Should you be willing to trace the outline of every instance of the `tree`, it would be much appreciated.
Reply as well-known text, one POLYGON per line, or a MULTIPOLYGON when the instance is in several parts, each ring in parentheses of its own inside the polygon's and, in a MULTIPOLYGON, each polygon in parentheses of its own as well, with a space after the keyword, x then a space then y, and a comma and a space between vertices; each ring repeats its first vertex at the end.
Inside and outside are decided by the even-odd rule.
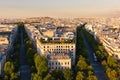
POLYGON ((89 77, 88 75, 87 80, 97 80, 96 76, 92 75, 90 76, 89 77))
POLYGON ((42 80, 42 77, 39 75, 35 73, 33 73, 32 76, 32 80, 42 80))
POLYGON ((49 72, 44 78, 43 80, 55 80, 49 72))
POLYGON ((117 63, 116 65, 117 62, 114 57, 110 56, 108 56, 107 61, 108 66, 116 68, 114 67, 117 67, 117 63))
POLYGON ((72 70, 67 69, 63 71, 63 73, 65 80, 72 80, 73 78, 73 74, 72 70))
POLYGON ((28 48, 27 53, 27 60, 30 66, 34 65, 34 58, 35 50, 31 48, 28 48))
POLYGON ((112 68, 107 68, 106 73, 107 74, 109 79, 112 80, 117 80, 117 72, 116 71, 111 69, 112 68))
POLYGON ((94 74, 93 73, 92 71, 88 71, 88 75, 90 76, 94 74))
POLYGON ((26 45, 27 49, 30 48, 34 47, 33 46, 32 42, 29 40, 27 42, 26 40, 26 45))
POLYGON ((2 80, 9 80, 9 77, 6 75, 4 75, 4 79, 2 80))
POLYGON ((5 75, 9 75, 14 72, 14 66, 12 62, 8 61, 7 61, 4 66, 4 71, 5 75))
POLYGON ((87 64, 85 60, 85 57, 84 59, 81 55, 77 64, 77 69, 80 70, 86 70, 88 65, 87 64), (82 65, 81 66, 81 64, 82 64, 82 65))
POLYGON ((102 64, 105 68, 107 65, 107 64, 106 60, 104 60, 103 59, 102 64))
POLYGON ((65 40, 61 39, 63 40, 60 40, 61 43, 65 43, 65 40))
POLYGON ((93 67, 92 66, 88 66, 87 68, 88 70, 93 71, 93 67))
POLYGON ((18 80, 18 73, 11 73, 11 77, 10 80, 18 80))
POLYGON ((52 73, 52 75, 55 79, 56 80, 63 80, 63 73, 59 70, 54 70, 52 73))
POLYGON ((76 80, 83 80, 84 78, 83 72, 78 71, 80 72, 77 73, 76 80))
POLYGON ((41 75, 43 76, 41 77, 45 77, 48 71, 48 66, 46 58, 43 56, 38 55, 40 54, 35 54, 34 58, 35 64, 37 71, 38 74, 41 75))

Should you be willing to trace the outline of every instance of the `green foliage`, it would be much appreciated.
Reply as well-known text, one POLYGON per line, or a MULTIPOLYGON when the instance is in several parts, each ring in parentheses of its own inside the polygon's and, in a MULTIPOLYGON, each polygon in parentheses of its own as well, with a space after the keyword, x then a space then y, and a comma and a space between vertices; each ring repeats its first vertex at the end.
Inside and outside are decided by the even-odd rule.
POLYGON ((84 78, 83 72, 79 72, 81 71, 77 72, 76 80, 83 80, 84 78))
POLYGON ((18 80, 18 73, 11 73, 11 77, 10 80, 18 80))
POLYGON ((53 72, 52 70, 52 75, 55 79, 56 80, 63 80, 63 75, 62 71, 58 70, 54 70, 53 72))
POLYGON ((52 76, 49 72, 44 78, 43 80, 55 80, 53 76, 52 78, 52 76))
POLYGON ((30 66, 34 65, 34 58, 35 50, 31 48, 28 48, 27 52, 26 56, 27 54, 27 60, 30 66))
POLYGON ((32 42, 29 40, 28 40, 25 42, 27 50, 28 48, 32 48, 33 46, 32 42))
POLYGON ((45 77, 48 71, 48 66, 46 58, 43 56, 38 55, 40 54, 35 54, 34 58, 35 64, 37 71, 38 74, 41 75, 43 76, 41 77, 45 77))
POLYGON ((107 65, 107 64, 106 60, 104 60, 103 59, 102 64, 105 68, 107 65))
POLYGON ((92 76, 88 76, 87 79, 88 80, 97 80, 96 76, 90 75, 92 76))
POLYGON ((108 56, 107 61, 108 66, 112 67, 116 67, 117 66, 117 62, 114 57, 110 56, 108 56))
POLYGON ((85 57, 84 59, 81 55, 77 64, 77 69, 81 71, 82 70, 86 70, 88 65, 85 60, 85 57), (81 66, 81 64, 82 64, 82 65, 81 66))
POLYGON ((112 80, 118 80, 120 77, 120 67, 118 63, 117 65, 117 61, 111 56, 108 56, 107 58, 107 62, 106 60, 102 61, 103 66, 106 68, 106 73, 109 79, 112 80))
POLYGON ((63 73, 65 80, 72 80, 73 78, 73 74, 72 70, 67 69, 63 71, 63 73))
POLYGON ((5 75, 4 74, 4 79, 2 80, 9 80, 9 76, 5 75))
POLYGON ((110 68, 107 68, 106 72, 110 80, 118 80, 117 73, 115 70, 111 70, 110 68))
POLYGON ((87 68, 89 71, 93 71, 93 67, 92 66, 88 66, 87 68))
POLYGON ((9 61, 7 61, 4 66, 4 71, 5 75, 9 75, 14 72, 14 68, 15 68, 13 63, 9 61))
POLYGON ((41 76, 38 74, 34 73, 33 75, 32 73, 32 79, 35 80, 42 80, 42 76, 41 76))
POLYGON ((14 64, 12 62, 8 61, 7 61, 4 66, 4 73, 5 77, 4 75, 4 80, 9 80, 7 79, 14 80, 18 80, 18 73, 15 73, 14 69, 15 70, 14 64))
POLYGON ((56 41, 52 41, 51 38, 48 38, 46 42, 44 39, 40 38, 40 42, 43 43, 75 43, 75 38, 74 38, 71 40, 68 39, 64 40, 56 41))

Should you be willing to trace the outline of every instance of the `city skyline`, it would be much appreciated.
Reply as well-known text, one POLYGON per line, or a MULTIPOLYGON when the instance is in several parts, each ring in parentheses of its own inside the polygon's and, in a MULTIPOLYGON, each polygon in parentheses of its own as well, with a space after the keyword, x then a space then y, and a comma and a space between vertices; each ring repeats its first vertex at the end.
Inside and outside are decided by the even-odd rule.
POLYGON ((32 17, 39 17, 43 16, 58 17, 67 17, 71 18, 76 17, 120 17, 119 15, 120 13, 120 4, 119 6, 120 1, 118 0, 114 0, 114 3, 113 0, 88 0, 90 1, 86 0, 43 0, 45 1, 41 0, 24 0, 26 1, 22 0, 17 1, 19 0, 5 0, 0 2, 0 9, 1 11, 0 18, 15 18, 32 17))

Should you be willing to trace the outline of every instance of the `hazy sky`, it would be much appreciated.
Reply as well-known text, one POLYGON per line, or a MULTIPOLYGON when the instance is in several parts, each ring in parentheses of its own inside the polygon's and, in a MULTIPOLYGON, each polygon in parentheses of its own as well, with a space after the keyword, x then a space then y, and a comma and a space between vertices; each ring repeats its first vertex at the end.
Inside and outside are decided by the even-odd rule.
POLYGON ((58 17, 97 17, 95 16, 100 17, 105 17, 103 16, 110 17, 119 17, 120 15, 120 0, 1 0, 0 3, 0 17, 39 17, 43 16, 58 17))

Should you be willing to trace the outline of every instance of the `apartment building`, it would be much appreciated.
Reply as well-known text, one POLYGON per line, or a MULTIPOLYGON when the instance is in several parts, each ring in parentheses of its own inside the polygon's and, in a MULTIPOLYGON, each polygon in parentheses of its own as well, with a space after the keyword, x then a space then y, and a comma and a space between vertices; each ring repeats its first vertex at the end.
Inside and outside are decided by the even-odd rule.
POLYGON ((112 56, 116 59, 119 60, 120 58, 120 42, 114 42, 114 39, 108 39, 110 38, 105 39, 107 38, 102 38, 101 41, 103 44, 103 45, 108 53, 108 54, 112 56), (112 43, 112 44, 111 45, 111 43, 112 43))
POLYGON ((70 56, 64 53, 58 54, 54 53, 52 54, 47 56, 48 64, 49 69, 52 70, 57 69, 62 70, 67 69, 71 69, 71 58, 69 57, 70 56))
POLYGON ((37 40, 37 49, 38 53, 42 54, 40 55, 45 55, 49 53, 51 54, 54 53, 60 53, 58 54, 64 53, 69 54, 70 58, 71 58, 72 64, 73 66, 75 63, 75 43, 41 43, 40 40, 37 40))
POLYGON ((96 38, 96 37, 101 41, 99 42, 103 43, 104 48, 105 48, 109 55, 113 56, 116 60, 120 60, 120 36, 119 38, 120 34, 120 30, 119 26, 116 26, 113 24, 112 23, 110 27, 109 25, 111 24, 98 24, 96 25, 95 23, 90 25, 89 24, 85 26, 85 27, 89 33, 95 33, 91 35, 95 36, 93 37, 96 38))
POLYGON ((41 30, 39 30, 34 27, 35 26, 27 27, 31 25, 25 25, 25 28, 27 33, 29 37, 34 43, 36 45, 37 51, 39 54, 45 56, 48 61, 48 66, 50 70, 57 69, 61 70, 65 69, 69 69, 67 68, 71 69, 71 68, 75 63, 75 34, 73 33, 76 33, 69 30, 69 32, 66 31, 68 30, 66 30, 62 28, 62 30, 59 30, 61 29, 58 30, 63 32, 59 32, 55 29, 59 29, 57 28, 51 28, 53 29, 49 28, 49 29, 44 28, 44 30, 39 29, 41 30), (49 55, 49 59, 48 57, 49 55), (50 34, 51 33, 53 34, 50 34))

